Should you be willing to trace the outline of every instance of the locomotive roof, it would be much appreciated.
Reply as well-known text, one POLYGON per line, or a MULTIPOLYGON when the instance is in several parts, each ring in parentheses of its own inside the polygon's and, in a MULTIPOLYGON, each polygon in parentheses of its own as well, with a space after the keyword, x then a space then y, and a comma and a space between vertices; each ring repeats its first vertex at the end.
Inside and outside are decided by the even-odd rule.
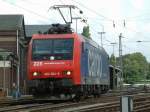
POLYGON ((72 33, 72 31, 70 27, 70 25, 62 24, 52 24, 50 25, 26 25, 25 28, 26 32, 26 36, 27 38, 31 38, 33 34, 40 34, 38 33, 43 34, 61 34, 62 33, 67 34, 72 33))
POLYGON ((109 58, 109 56, 103 47, 99 46, 98 43, 97 44, 94 40, 86 38, 85 36, 81 35, 79 36, 82 37, 85 41, 86 42, 95 47, 98 48, 103 52, 105 52, 108 56, 109 58))
POLYGON ((98 45, 99 44, 94 41, 94 40, 86 38, 85 36, 81 35, 80 35, 83 39, 84 37, 85 42, 87 42, 91 44, 93 46, 97 48, 104 49, 104 48, 98 45))

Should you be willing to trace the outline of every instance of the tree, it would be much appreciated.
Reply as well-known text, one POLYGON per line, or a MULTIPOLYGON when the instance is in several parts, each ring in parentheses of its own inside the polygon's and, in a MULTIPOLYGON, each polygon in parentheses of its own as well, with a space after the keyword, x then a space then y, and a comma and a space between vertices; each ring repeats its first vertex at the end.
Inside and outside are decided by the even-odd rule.
POLYGON ((89 26, 84 26, 83 29, 82 35, 90 39, 91 39, 90 35, 91 35, 89 30, 89 26))
POLYGON ((137 53, 128 54, 123 56, 123 67, 124 81, 127 83, 134 83, 145 79, 145 74, 149 73, 148 72, 148 63, 145 57, 145 55, 144 57, 141 53, 137 52, 137 53))
POLYGON ((115 58, 114 54, 112 54, 109 61, 111 65, 115 65, 116 64, 115 60, 116 56, 115 58))
POLYGON ((146 77, 149 81, 150 79, 150 63, 148 63, 148 68, 147 77, 146 77))

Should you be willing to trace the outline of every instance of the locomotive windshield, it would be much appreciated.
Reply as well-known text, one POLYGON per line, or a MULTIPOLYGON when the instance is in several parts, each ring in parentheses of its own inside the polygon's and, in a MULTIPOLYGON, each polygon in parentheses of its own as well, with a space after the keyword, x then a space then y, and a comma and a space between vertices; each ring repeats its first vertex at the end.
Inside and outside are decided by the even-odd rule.
POLYGON ((73 56, 73 39, 44 39, 46 40, 42 39, 35 39, 34 41, 33 39, 32 54, 32 60, 72 60, 73 56))

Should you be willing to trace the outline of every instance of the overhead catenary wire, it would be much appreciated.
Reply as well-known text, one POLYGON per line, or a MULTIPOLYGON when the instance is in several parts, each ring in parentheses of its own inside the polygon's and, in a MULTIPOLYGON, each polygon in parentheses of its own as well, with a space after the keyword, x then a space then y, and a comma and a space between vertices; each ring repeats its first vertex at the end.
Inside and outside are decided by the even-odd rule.
MULTIPOLYGON (((87 7, 81 3, 79 3, 79 2, 72 0, 74 2, 78 4, 81 6, 94 13, 97 14, 98 16, 104 17, 106 19, 105 16, 101 15, 95 11, 87 7)), ((141 33, 134 30, 128 27, 124 27, 126 30, 131 31, 136 33, 141 33)), ((90 26, 90 28, 95 32, 97 32, 97 31, 95 31, 95 29, 90 26)), ((107 42, 112 42, 104 38, 104 40, 106 40, 107 42)), ((119 27, 123 27, 123 26, 119 25, 119 27)), ((109 19, 110 20, 113 21, 112 19, 109 19)), ((108 18, 107 19, 108 19, 108 18)), ((125 20, 124 20, 125 21, 125 20)))
MULTIPOLYGON (((14 6, 22 9, 28 12, 43 18, 47 20, 49 19, 51 19, 43 16, 42 16, 39 14, 33 11, 20 6, 15 4, 13 4, 7 1, 3 0, 1 0, 8 3, 14 6)), ((95 31, 95 29, 91 27, 96 33, 98 31, 95 31)), ((62 4, 63 4, 62 0, 60 0, 62 4)), ((108 39, 107 41, 109 42, 108 39)), ((77 14, 76 13, 76 15, 77 15, 77 14)), ((106 40, 106 39, 105 38, 105 40, 106 40)))
POLYGON ((103 18, 106 20, 110 21, 114 21, 113 20, 101 14, 90 8, 85 6, 85 5, 80 2, 78 2, 74 0, 72 0, 73 2, 78 4, 86 9, 90 11, 103 18))
MULTIPOLYGON (((17 7, 21 8, 35 15, 40 16, 42 18, 46 20, 50 20, 51 19, 40 15, 40 14, 36 13, 34 11, 31 11, 32 10, 26 9, 26 8, 22 7, 21 6, 17 5, 17 7)), ((89 10, 94 13, 97 14, 99 16, 103 17, 103 15, 102 16, 101 15, 99 15, 99 13, 97 14, 97 12, 96 11, 92 10, 84 5, 78 2, 78 4, 82 5, 82 6, 84 6, 84 8, 86 8, 87 10, 89 10)), ((128 27, 125 27, 125 29, 136 33, 140 33, 140 32, 136 31, 128 27)), ((93 28, 90 25, 90 28, 93 29, 95 33, 98 32, 93 28)), ((109 42, 109 40, 103 39, 109 42)), ((8 2, 8 1, 2 0, 6 2, 8 2)), ((73 0, 72 1, 77 2, 73 0)), ((59 0, 62 1, 62 0, 59 0)), ((15 5, 15 4, 12 4, 15 5)), ((119 26, 122 27, 122 26, 119 26)), ((143 34, 140 34, 143 35, 143 34)), ((105 17, 105 16, 104 16, 105 17)), ((106 18, 105 18, 106 19, 106 18)), ((137 18, 138 19, 138 18, 137 18)), ((53 20, 54 21, 54 20, 53 20)), ((127 20, 128 21, 128 20, 127 20)))
POLYGON ((141 18, 145 17, 144 18, 146 17, 144 16, 149 16, 150 15, 149 11, 147 14, 143 14, 130 17, 127 17, 124 19, 128 21, 132 20, 130 21, 135 20, 141 18))
MULTIPOLYGON (((123 24, 118 26, 121 27, 125 29, 126 30, 131 31, 129 32, 139 33, 143 36, 146 37, 141 33, 143 32, 140 32, 128 27, 127 25, 126 27, 126 23, 124 23, 125 25, 123 27, 123 24)), ((124 22, 127 22, 127 21, 128 20, 124 19, 123 18, 124 22)), ((126 48, 130 49, 127 47, 126 47, 126 48)), ((71 0, 73 1, 75 0, 71 0)), ((89 9, 88 7, 87 9, 89 9)), ((76 3, 77 3, 77 2, 76 1, 76 3)), ((80 3, 80 5, 81 5, 81 4, 80 3)), ((82 6, 83 6, 83 5, 82 4, 82 6)), ((85 7, 85 6, 84 5, 84 7, 85 7)), ((92 10, 92 12, 93 12, 93 11, 92 10)), ((116 26, 116 23, 115 24, 116 26)), ((90 27, 91 27, 91 26, 90 25, 90 27)), ((94 31, 95 31, 95 30, 94 29, 94 31)))
MULTIPOLYGON (((90 27, 93 31, 97 32, 94 28, 90 26, 90 27)), ((59 0, 64 6, 65 4, 62 0, 59 0)), ((75 15, 78 16, 80 16, 78 14, 74 12, 75 15)), ((84 23, 87 25, 90 25, 86 23, 84 23)))
MULTIPOLYGON (((81 17, 83 21, 84 20, 87 20, 87 18, 82 12, 82 16, 78 14, 74 11, 72 12, 76 15, 75 16, 81 17)), ((66 5, 66 1, 65 4, 62 0, 58 0, 60 1, 62 5, 66 5)), ((77 7, 78 10, 82 11, 83 10, 79 10, 81 9, 77 7)), ((82 22, 82 21, 81 20, 81 22, 82 22)))
MULTIPOLYGON (((83 7, 93 12, 94 13, 98 14, 100 16, 108 19, 108 18, 98 13, 94 10, 87 7, 81 3, 74 0, 71 0, 76 3, 77 3, 83 7)), ((34 14, 43 18, 43 17, 44 16, 39 15, 39 14, 32 11, 28 9, 21 7, 17 5, 19 8, 22 8, 27 11, 34 14)), ((134 17, 127 17, 130 18, 138 18, 142 16, 136 16, 134 17)), ((45 19, 47 19, 52 20, 52 19, 45 17, 44 18, 45 19)), ((127 28, 127 31, 129 29, 130 30, 132 29, 127 28)), ((9 2, 5 0, 4 0, 2 1, 9 2)), ((29 2, 32 2, 28 0, 26 0, 29 2)), ((129 19, 124 19, 127 21, 129 19)), ((136 33, 140 33, 138 32, 136 31, 136 33)), ((22 1, 26 2, 23 0, 22 0, 22 1)), ((62 0, 59 1, 62 2, 62 0)), ((109 20, 111 20, 110 18, 109 20)), ((13 5, 14 5, 14 4, 13 3, 13 5)), ((53 19, 53 21, 54 21, 54 20, 53 19)), ((133 32, 133 29, 132 30, 133 32)), ((134 31, 135 31, 135 30, 134 29, 134 31)))
POLYGON ((1 1, 3 1, 10 4, 11 5, 24 10, 35 15, 48 21, 48 20, 55 21, 55 20, 44 16, 37 13, 33 11, 28 9, 16 4, 14 4, 8 1, 4 0, 1 1))
MULTIPOLYGON (((127 26, 125 28, 124 26, 119 24, 120 25, 115 24, 117 27, 124 28, 124 29, 133 33, 139 33, 139 34, 143 36, 141 37, 145 37, 144 34, 141 33, 143 32, 137 31, 127 26)), ((97 23, 99 22, 95 22, 93 23, 97 23)), ((147 38, 147 37, 146 36, 146 38, 147 38)))
MULTIPOLYGON (((127 31, 129 31, 133 33, 137 33, 141 35, 143 36, 141 37, 145 37, 145 36, 142 32, 138 31, 136 31, 136 30, 129 27, 128 28, 129 24, 128 26, 123 26, 123 22, 122 25, 118 24, 119 25, 115 24, 116 27, 119 27, 127 31)), ((147 37, 146 36, 146 38, 147 38, 147 37)))
POLYGON ((39 6, 41 9, 42 7, 41 6, 42 5, 36 2, 33 2, 33 0, 22 0, 20 1, 24 2, 34 5, 39 6))
MULTIPOLYGON (((50 20, 55 21, 50 18, 48 18, 44 16, 42 16, 42 15, 31 10, 25 8, 19 5, 20 6, 17 5, 16 7, 20 8, 24 10, 37 16, 44 19, 45 20, 50 20)), ((128 26, 123 28, 127 29, 125 30, 131 31, 135 33, 139 33, 141 35, 145 37, 142 33, 142 32, 137 31, 134 29, 128 27, 128 26)), ((96 33, 98 32, 96 30, 95 27, 90 26, 91 29, 96 33)), ((130 19, 128 20, 129 19, 125 19, 127 23, 129 21, 131 20, 130 19)), ((108 43, 110 41, 104 38, 104 41, 105 39, 108 43)), ((8 2, 10 1, 3 0, 1 1, 8 2)), ((10 4, 15 6, 15 4, 8 3, 10 4)), ((90 11, 94 13, 96 12, 94 11, 90 11)), ((124 27, 120 25, 119 25, 119 27, 124 27)), ((133 18, 136 19, 140 19, 138 18, 133 18)), ((100 15, 97 16, 102 17, 100 15)), ((104 18, 104 19, 108 20, 105 18, 104 18)), ((74 1, 76 0, 71 0, 74 1)), ((97 34, 96 36, 98 37, 97 34)), ((28 0, 28 1, 29 1, 30 0, 28 0)), ((61 1, 62 1, 63 0, 61 0, 61 1)), ((89 9, 90 9, 90 8, 89 7, 89 9)), ((111 34, 111 36, 112 36, 112 35, 111 34)), ((127 48, 127 47, 126 46, 126 48, 127 48)))
MULTIPOLYGON (((97 31, 95 29, 90 26, 90 27, 96 34, 97 31)), ((59 0, 64 6, 65 4, 62 0, 59 0)), ((78 14, 74 12, 76 14, 74 15, 80 16, 78 14)), ((84 24, 89 25, 87 23, 84 24)))
MULTIPOLYGON (((103 17, 106 19, 107 18, 108 20, 108 18, 102 15, 99 15, 100 14, 95 11, 91 9, 80 3, 74 0, 71 1, 75 1, 73 2, 77 3, 87 9, 93 12, 94 13, 99 14, 97 15, 103 17)), ((139 32, 134 30, 128 27, 129 28, 125 27, 124 28, 130 31, 132 31, 136 33, 141 33, 139 32)), ((111 20, 110 18, 109 20, 113 22, 112 18, 111 20)), ((118 25, 121 27, 124 27, 122 26, 118 25)), ((124 19, 125 21, 127 20, 125 19, 124 19)))

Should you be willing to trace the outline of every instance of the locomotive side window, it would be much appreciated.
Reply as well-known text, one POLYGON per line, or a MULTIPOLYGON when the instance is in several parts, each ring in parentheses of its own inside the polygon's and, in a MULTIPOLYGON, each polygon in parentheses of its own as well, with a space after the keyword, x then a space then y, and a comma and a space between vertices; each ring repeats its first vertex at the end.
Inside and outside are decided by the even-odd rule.
POLYGON ((51 57, 53 57, 53 60, 71 60, 73 57, 73 39, 44 39, 46 40, 42 39, 36 39, 38 40, 33 40, 32 57, 33 60, 51 60, 51 57))

